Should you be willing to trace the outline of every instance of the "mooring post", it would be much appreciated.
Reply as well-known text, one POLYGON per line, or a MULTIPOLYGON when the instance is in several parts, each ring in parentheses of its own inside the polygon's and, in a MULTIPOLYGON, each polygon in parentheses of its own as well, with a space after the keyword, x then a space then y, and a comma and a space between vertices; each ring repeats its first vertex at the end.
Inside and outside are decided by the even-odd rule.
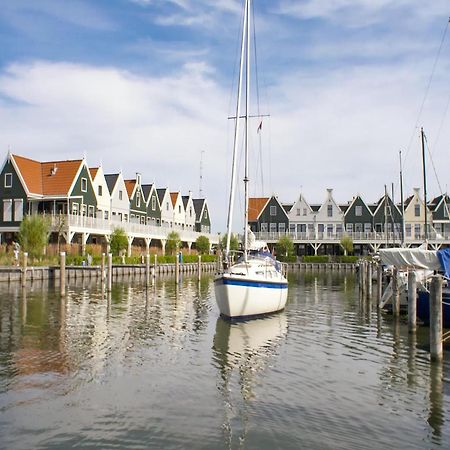
POLYGON ((66 253, 64 252, 60 252, 60 293, 61 297, 65 296, 65 288, 66 268, 66 253))
POLYGON ((102 253, 101 260, 101 275, 100 273, 101 278, 101 282, 103 285, 105 278, 105 253, 102 253))
POLYGON ((175 283, 178 284, 179 282, 180 263, 179 260, 179 252, 176 253, 175 271, 175 283))
POLYGON ((148 287, 150 284, 150 255, 148 252, 146 255, 146 286, 148 287))
POLYGON ((378 264, 377 269, 377 303, 379 307, 381 304, 382 295, 383 287, 382 282, 383 284, 383 268, 381 264, 378 264))
POLYGON ((429 296, 430 300, 430 346, 431 360, 438 361, 442 360, 443 354, 442 331, 442 276, 436 275, 432 277, 429 296))
POLYGON ((395 266, 393 269, 392 278, 392 307, 393 315, 395 316, 399 316, 400 314, 400 300, 399 283, 398 270, 395 266))
POLYGON ((408 274, 408 331, 413 334, 416 330, 417 316, 416 308, 417 310, 417 288, 416 271, 409 271, 408 274))
POLYGON ((22 287, 24 287, 26 286, 27 274, 27 270, 28 254, 29 253, 25 252, 23 254, 23 259, 22 278, 22 287))
POLYGON ((157 255, 155 252, 154 259, 154 274, 156 278, 157 262, 157 255))
POLYGON ((201 279, 202 266, 201 265, 201 256, 199 253, 198 258, 198 281, 202 280, 201 279))
POLYGON ((370 297, 372 296, 372 263, 370 262, 368 262, 367 269, 367 296, 370 297))
POLYGON ((107 291, 110 292, 111 292, 112 288, 112 253, 108 253, 108 259, 107 263, 108 267, 107 274, 107 291))
POLYGON ((361 281, 361 290, 362 298, 364 298, 366 294, 366 278, 367 274, 366 269, 366 261, 364 261, 362 262, 361 273, 362 278, 361 281))

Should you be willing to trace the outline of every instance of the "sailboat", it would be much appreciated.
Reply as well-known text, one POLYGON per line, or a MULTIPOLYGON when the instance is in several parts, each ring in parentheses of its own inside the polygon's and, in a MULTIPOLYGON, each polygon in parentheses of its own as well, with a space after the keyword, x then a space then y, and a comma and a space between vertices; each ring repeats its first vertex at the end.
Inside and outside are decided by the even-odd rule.
POLYGON ((256 240, 254 235, 248 227, 249 195, 248 187, 249 177, 249 117, 250 83, 250 22, 251 0, 245 0, 240 57, 240 64, 236 110, 232 162, 231 180, 227 224, 227 238, 223 270, 214 279, 216 301, 221 315, 228 318, 243 318, 276 312, 284 309, 287 299, 288 283, 281 266, 268 250, 266 243, 256 240), (244 119, 244 190, 245 194, 244 209, 244 234, 243 251, 236 263, 232 264, 232 255, 230 249, 232 230, 233 210, 236 186, 235 186, 238 144, 241 130, 241 118, 244 119), (245 66, 245 112, 241 117, 241 102, 243 82, 244 68, 245 66))

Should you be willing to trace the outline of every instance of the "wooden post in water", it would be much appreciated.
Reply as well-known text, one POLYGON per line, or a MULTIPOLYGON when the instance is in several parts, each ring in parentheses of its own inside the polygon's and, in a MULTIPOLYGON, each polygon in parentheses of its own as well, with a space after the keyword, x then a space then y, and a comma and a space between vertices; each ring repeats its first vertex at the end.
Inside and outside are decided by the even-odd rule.
POLYGON ((362 262, 361 271, 361 292, 362 298, 364 298, 366 294, 366 278, 367 274, 366 271, 366 262, 364 261, 362 262))
POLYGON ((368 262, 367 267, 367 296, 370 297, 372 296, 372 263, 370 262, 368 262))
POLYGON ((111 292, 112 288, 112 253, 108 253, 108 259, 107 263, 108 267, 107 272, 107 291, 110 292, 111 292))
POLYGON ((101 278, 101 282, 103 285, 105 278, 105 253, 102 253, 101 260, 101 272, 100 276, 101 278))
POLYGON ((417 290, 416 271, 409 271, 408 274, 408 329, 409 333, 413 333, 416 331, 417 315, 416 308, 417 310, 417 290))
POLYGON ((146 278, 146 286, 148 287, 150 284, 150 255, 148 252, 146 255, 146 270, 145 274, 146 278))
POLYGON ((175 271, 175 283, 178 284, 179 282, 180 262, 179 264, 179 252, 176 253, 175 271))
POLYGON ((431 359, 435 361, 441 361, 443 356, 442 329, 442 276, 436 275, 432 277, 429 296, 430 302, 430 347, 431 359))
POLYGON ((198 280, 200 283, 201 277, 202 268, 201 263, 201 256, 199 253, 198 258, 198 280))
POLYGON ((157 262, 157 255, 155 252, 154 259, 154 275, 156 278, 157 262))
POLYGON ((66 269, 66 253, 61 251, 60 256, 60 293, 61 297, 65 296, 65 289, 66 269))
POLYGON ((392 309, 393 315, 397 317, 398 316, 400 315, 400 297, 399 286, 398 269, 394 267, 392 277, 392 309))
POLYGON ((24 287, 26 286, 27 274, 27 270, 28 254, 29 253, 25 252, 23 254, 23 259, 22 278, 22 287, 24 287))
POLYGON ((382 286, 383 280, 383 268, 381 264, 378 264, 377 269, 377 303, 379 307, 381 304, 382 295, 383 285, 382 286))

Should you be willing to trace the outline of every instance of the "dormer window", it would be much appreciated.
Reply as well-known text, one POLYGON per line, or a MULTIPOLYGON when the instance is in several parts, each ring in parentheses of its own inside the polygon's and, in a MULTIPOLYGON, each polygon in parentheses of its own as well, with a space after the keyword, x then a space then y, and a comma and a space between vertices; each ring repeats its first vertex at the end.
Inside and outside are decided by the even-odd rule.
POLYGON ((332 205, 327 205, 327 215, 328 217, 332 217, 333 215, 333 209, 332 205))
POLYGON ((136 206, 139 207, 140 207, 141 198, 140 196, 140 192, 137 192, 136 197, 136 206))
POLYGON ((12 187, 12 173, 5 173, 4 178, 4 186, 5 188, 9 188, 12 187))
POLYGON ((81 178, 81 191, 83 192, 87 192, 87 178, 81 178))
POLYGON ((276 216, 277 214, 277 210, 276 206, 270 206, 270 216, 276 216))
POLYGON ((362 206, 356 206, 355 209, 355 216, 362 216, 362 206))
POLYGON ((416 204, 415 207, 415 217, 420 217, 420 204, 416 204))

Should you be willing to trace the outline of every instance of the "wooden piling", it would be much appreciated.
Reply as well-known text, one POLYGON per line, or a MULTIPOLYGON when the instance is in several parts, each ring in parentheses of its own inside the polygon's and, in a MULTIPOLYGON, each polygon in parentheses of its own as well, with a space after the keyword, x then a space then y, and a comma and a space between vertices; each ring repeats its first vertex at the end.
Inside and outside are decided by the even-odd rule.
POLYGON ((202 280, 201 279, 202 266, 201 265, 201 256, 199 253, 198 258, 198 281, 202 280))
POLYGON ((367 277, 366 268, 366 263, 367 262, 363 261, 361 267, 361 294, 363 298, 365 297, 366 293, 366 275, 367 277))
POLYGON ((442 329, 442 276, 436 275, 432 277, 429 296, 430 302, 430 349, 431 359, 435 361, 441 361, 443 356, 442 329))
POLYGON ((370 261, 367 265, 367 296, 370 297, 372 296, 372 264, 370 261))
POLYGON ((416 271, 409 271, 408 274, 408 329, 409 333, 413 333, 416 331, 417 317, 417 288, 416 271))
POLYGON ((101 272, 100 276, 101 278, 101 282, 103 285, 105 278, 105 253, 102 253, 101 260, 101 272))
POLYGON ((24 287, 26 286, 27 274, 27 270, 28 254, 29 253, 25 252, 23 254, 23 258, 22 277, 22 287, 24 287))
POLYGON ((378 264, 377 269, 377 303, 379 307, 381 304, 382 295, 383 285, 382 286, 383 280, 383 268, 381 264, 378 264))
POLYGON ((392 311, 394 316, 399 316, 400 314, 400 299, 399 284, 398 269, 394 267, 393 269, 392 278, 392 311))
POLYGON ((179 283, 180 265, 179 258, 179 254, 178 251, 176 255, 175 270, 175 283, 177 284, 179 283))
POLYGON ((65 290, 66 272, 66 253, 64 252, 60 252, 60 294, 62 298, 63 296, 64 298, 66 289, 65 290))
POLYGON ((108 253, 108 258, 107 263, 108 267, 107 272, 107 291, 110 292, 111 292, 112 288, 112 253, 108 253))
POLYGON ((145 269, 146 285, 147 287, 150 286, 150 255, 148 252, 146 255, 146 265, 145 269))

